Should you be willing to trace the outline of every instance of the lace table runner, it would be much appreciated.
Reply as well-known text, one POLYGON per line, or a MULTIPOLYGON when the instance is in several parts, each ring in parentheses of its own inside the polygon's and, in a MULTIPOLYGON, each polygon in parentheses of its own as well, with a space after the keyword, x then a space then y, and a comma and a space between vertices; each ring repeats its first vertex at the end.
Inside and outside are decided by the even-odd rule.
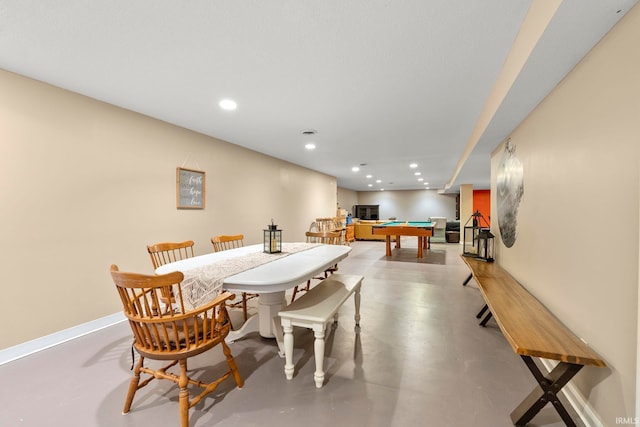
MULTIPOLYGON (((183 302, 185 310, 191 310, 213 300, 221 291, 225 278, 273 261, 287 256, 294 253, 310 249, 320 245, 309 243, 282 243, 282 253, 269 254, 262 252, 249 253, 238 257, 225 259, 221 261, 184 271, 184 279, 181 285, 183 302)), ((175 295, 179 302, 179 295, 176 290, 175 295)))

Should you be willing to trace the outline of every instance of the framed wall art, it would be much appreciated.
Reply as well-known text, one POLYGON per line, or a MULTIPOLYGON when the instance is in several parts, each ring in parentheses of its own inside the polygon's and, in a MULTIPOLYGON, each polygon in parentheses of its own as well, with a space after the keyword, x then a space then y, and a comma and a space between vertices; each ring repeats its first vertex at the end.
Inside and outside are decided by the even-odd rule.
POLYGON ((205 172, 178 167, 176 171, 176 203, 178 209, 205 209, 205 172))

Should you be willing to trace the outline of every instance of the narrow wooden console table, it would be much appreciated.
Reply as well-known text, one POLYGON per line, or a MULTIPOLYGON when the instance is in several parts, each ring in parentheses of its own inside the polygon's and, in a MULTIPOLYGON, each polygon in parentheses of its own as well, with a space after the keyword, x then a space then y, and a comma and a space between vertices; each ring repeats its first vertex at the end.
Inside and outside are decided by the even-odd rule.
MULTIPOLYGON (((469 267, 486 303, 485 307, 478 316, 479 318, 487 308, 495 319, 505 337, 513 349, 522 359, 535 378, 539 386, 535 388, 511 414, 512 422, 517 426, 524 426, 550 401, 567 426, 577 426, 557 396, 561 390, 583 366, 606 367, 605 363, 594 351, 563 324, 539 301, 524 288, 505 270, 495 263, 489 263, 469 257, 461 256, 469 267), (546 377, 537 367, 532 357, 546 358, 560 361, 546 377)), ((471 276, 462 284, 468 284, 471 276)), ((486 324, 487 316, 480 325, 486 324)))

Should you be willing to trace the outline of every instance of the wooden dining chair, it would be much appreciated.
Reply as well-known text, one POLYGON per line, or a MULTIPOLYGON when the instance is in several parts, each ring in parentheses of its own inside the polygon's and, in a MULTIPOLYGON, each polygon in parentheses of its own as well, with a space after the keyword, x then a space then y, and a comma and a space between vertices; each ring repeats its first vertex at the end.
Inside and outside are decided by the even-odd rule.
POLYGON ((165 264, 193 257, 194 255, 194 241, 189 240, 182 242, 169 242, 159 243, 147 246, 147 250, 150 255, 154 270, 165 264))
MULTIPOLYGON (((235 235, 218 235, 211 238, 211 241, 215 252, 219 252, 232 249, 239 248, 245 246, 243 241, 244 237, 242 233, 235 235)), ((228 302, 228 308, 241 308, 243 312, 243 315, 245 322, 248 318, 247 301, 258 296, 257 294, 242 292, 240 301, 234 303, 228 302)))
POLYGON ((211 240, 214 248, 214 252, 220 252, 226 250, 243 247, 244 245, 243 239, 244 239, 243 234, 238 234, 236 235, 220 235, 212 237, 211 240))
MULTIPOLYGON (((314 243, 338 245, 341 244, 341 233, 338 231, 309 231, 305 233, 307 243, 314 243)), ((324 271, 324 276, 319 276, 312 279, 308 280, 305 286, 299 285, 295 286, 292 293, 291 302, 294 301, 298 293, 308 291, 311 287, 311 280, 322 280, 326 278, 331 274, 338 270, 338 266, 337 264, 324 271)))
POLYGON ((345 238, 346 232, 346 217, 329 217, 327 218, 318 218, 313 222, 311 224, 309 230, 311 232, 340 232, 339 242, 335 244, 344 244, 349 245, 345 238))
POLYGON ((197 404, 208 394, 214 391, 218 385, 232 375, 238 388, 243 388, 243 382, 234 359, 228 346, 225 341, 230 329, 230 322, 226 308, 226 301, 235 298, 233 294, 226 292, 219 295, 212 301, 200 307, 187 311, 182 303, 182 294, 181 283, 184 277, 182 272, 174 272, 163 275, 149 275, 121 272, 116 265, 112 265, 110 272, 122 302, 124 314, 127 318, 134 337, 133 348, 139 353, 140 357, 134 368, 124 405, 123 414, 127 414, 130 410, 136 392, 155 379, 166 379, 179 385, 179 406, 181 427, 189 427, 189 409, 197 404), (229 369, 211 382, 204 382, 188 377, 187 359, 211 349, 217 345, 221 346, 229 369), (155 310, 160 304, 167 288, 173 288, 180 302, 172 304, 171 310, 155 310), (145 365, 145 359, 158 360, 168 362, 167 366, 151 368, 145 365), (188 385, 200 387, 205 389, 191 399, 188 385), (179 373, 171 373, 168 369, 179 363, 179 373), (150 376, 141 380, 141 373, 150 376))
MULTIPOLYGON (((194 241, 190 240, 182 242, 165 242, 146 246, 151 259, 154 270, 163 265, 169 263, 192 257, 194 256, 194 241)), ((165 293, 163 296, 163 300, 166 304, 169 302, 175 302, 170 289, 165 289, 165 293)))

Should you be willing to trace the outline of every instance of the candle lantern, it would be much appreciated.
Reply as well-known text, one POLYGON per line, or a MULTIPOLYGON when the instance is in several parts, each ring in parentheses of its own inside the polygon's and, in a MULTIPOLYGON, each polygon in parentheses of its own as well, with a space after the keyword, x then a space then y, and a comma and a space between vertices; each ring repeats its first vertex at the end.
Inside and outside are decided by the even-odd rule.
POLYGON ((476 257, 480 255, 479 250, 479 242, 478 238, 481 230, 490 228, 488 223, 478 209, 477 211, 473 213, 469 219, 465 224, 463 232, 463 256, 469 256, 476 257))
POLYGON ((494 262, 494 236, 488 228, 484 228, 479 231, 477 239, 478 243, 478 248, 477 259, 488 262, 494 262))
POLYGON ((264 253, 280 253, 282 250, 282 230, 278 230, 277 225, 273 225, 273 219, 271 225, 268 225, 268 228, 264 230, 264 253))

